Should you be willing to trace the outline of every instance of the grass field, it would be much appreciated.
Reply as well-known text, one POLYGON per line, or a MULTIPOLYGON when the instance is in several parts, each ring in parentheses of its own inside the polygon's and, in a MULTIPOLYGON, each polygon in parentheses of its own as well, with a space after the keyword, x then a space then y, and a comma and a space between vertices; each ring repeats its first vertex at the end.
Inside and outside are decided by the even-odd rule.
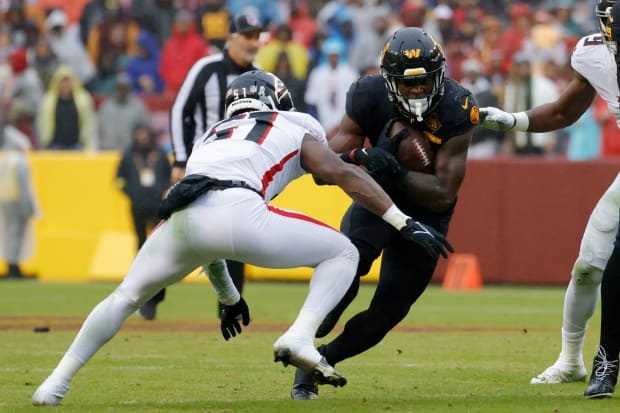
MULTIPOLYGON (((55 366, 73 338, 83 319, 94 305, 115 288, 115 284, 54 284, 3 281, 0 285, 0 412, 54 411, 59 412, 208 412, 212 413, 261 412, 473 412, 620 412, 620 398, 588 401, 581 398, 586 383, 543 386, 529 385, 530 378, 555 360, 559 350, 561 317, 564 288, 536 288, 486 287, 480 292, 447 292, 436 286, 429 288, 404 321, 376 347, 359 356, 340 363, 337 368, 350 380, 345 388, 320 387, 321 400, 300 402, 288 398, 295 369, 273 363, 272 344, 294 318, 306 293, 307 283, 248 283, 245 294, 253 321, 241 335, 226 343, 221 337, 215 311, 215 298, 209 286, 181 284, 171 287, 155 322, 146 322, 135 316, 131 317, 117 336, 106 345, 76 377, 61 407, 37 408, 30 406, 31 393, 55 366), (49 333, 33 333, 35 326, 50 326, 49 333)), ((591 323, 585 346, 585 359, 589 370, 598 339, 599 317, 598 311, 591 323)), ((360 294, 344 316, 366 307, 373 290, 373 285, 362 285, 360 294)))

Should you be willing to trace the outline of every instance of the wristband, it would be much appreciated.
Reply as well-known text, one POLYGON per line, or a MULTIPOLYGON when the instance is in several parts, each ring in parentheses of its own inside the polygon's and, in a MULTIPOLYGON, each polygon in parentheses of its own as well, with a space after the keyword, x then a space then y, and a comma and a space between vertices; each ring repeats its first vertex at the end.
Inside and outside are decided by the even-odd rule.
POLYGON ((512 113, 512 114, 514 118, 515 122, 511 130, 526 131, 528 130, 529 124, 529 118, 526 112, 518 112, 516 113, 512 113))
POLYGON ((381 217, 383 220, 399 230, 406 226, 407 220, 411 218, 406 215, 393 203, 388 209, 381 217))
POLYGON ((347 163, 351 163, 356 164, 356 163, 354 155, 356 149, 353 149, 353 150, 341 154, 340 157, 343 161, 347 163))

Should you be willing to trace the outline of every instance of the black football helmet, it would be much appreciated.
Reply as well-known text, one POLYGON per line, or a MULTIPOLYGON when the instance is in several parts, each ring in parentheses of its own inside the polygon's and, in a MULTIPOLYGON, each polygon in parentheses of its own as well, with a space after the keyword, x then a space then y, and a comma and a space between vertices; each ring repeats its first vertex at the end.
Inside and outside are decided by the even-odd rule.
POLYGON ((254 70, 244 73, 231 82, 226 93, 225 102, 225 114, 227 118, 238 113, 250 111, 261 111, 274 110, 287 111, 294 110, 294 104, 290 93, 283 82, 278 77, 271 73, 260 70, 254 70))
POLYGON ((416 27, 408 27, 397 30, 387 42, 381 54, 381 62, 380 71, 386 82, 390 98, 398 107, 400 112, 407 118, 416 117, 418 121, 422 121, 422 115, 434 109, 443 94, 445 67, 445 59, 441 47, 431 35, 416 27), (430 76, 433 81, 433 88, 430 94, 422 98, 411 99, 400 94, 397 87, 397 81, 405 81, 410 80, 414 81, 427 80, 430 76))
POLYGON ((599 21, 599 28, 606 44, 610 51, 615 55, 617 55, 617 39, 620 34, 620 4, 614 8, 613 6, 619 1, 615 0, 598 0, 595 10, 595 14, 599 21))

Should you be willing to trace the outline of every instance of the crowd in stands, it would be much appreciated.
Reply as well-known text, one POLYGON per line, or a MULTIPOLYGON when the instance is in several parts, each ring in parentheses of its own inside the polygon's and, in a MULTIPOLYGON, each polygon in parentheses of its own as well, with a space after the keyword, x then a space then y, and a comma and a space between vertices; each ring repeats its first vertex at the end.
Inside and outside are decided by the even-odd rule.
MULTIPOLYGON (((34 149, 126 150, 135 126, 151 122, 162 147, 169 151, 165 121, 150 120, 153 100, 171 103, 191 65, 199 58, 219 51, 225 45, 229 15, 243 11, 256 13, 268 29, 255 63, 281 77, 292 92, 297 108, 314 114, 333 135, 344 110, 344 98, 349 85, 359 75, 379 73, 379 54, 388 37, 400 26, 424 27, 442 46, 447 59, 447 76, 457 80, 475 94, 481 106, 495 105, 509 111, 519 111, 555 99, 571 79, 570 52, 580 37, 599 30, 594 14, 595 0, 524 0, 517 2, 505 0, 101 0, 64 2, 59 0, 0 0, 0 124, 11 123, 27 135, 34 149)), ((476 128, 470 157, 488 157, 504 154, 558 155, 577 160, 620 155, 620 134, 604 103, 597 99, 578 123, 564 130, 544 134, 500 133, 476 128)))

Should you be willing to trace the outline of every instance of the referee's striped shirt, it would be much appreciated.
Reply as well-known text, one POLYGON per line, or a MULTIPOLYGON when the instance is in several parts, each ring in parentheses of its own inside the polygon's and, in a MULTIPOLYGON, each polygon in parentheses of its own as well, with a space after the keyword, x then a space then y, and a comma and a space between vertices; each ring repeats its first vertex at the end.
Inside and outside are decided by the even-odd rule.
POLYGON ((230 57, 226 49, 221 53, 199 59, 190 69, 184 80, 172 106, 170 116, 170 133, 174 157, 174 166, 185 166, 188 158, 192 151, 193 143, 205 133, 209 127, 224 117, 224 103, 227 86, 241 73, 257 68, 256 66, 242 67, 236 64, 230 57))

